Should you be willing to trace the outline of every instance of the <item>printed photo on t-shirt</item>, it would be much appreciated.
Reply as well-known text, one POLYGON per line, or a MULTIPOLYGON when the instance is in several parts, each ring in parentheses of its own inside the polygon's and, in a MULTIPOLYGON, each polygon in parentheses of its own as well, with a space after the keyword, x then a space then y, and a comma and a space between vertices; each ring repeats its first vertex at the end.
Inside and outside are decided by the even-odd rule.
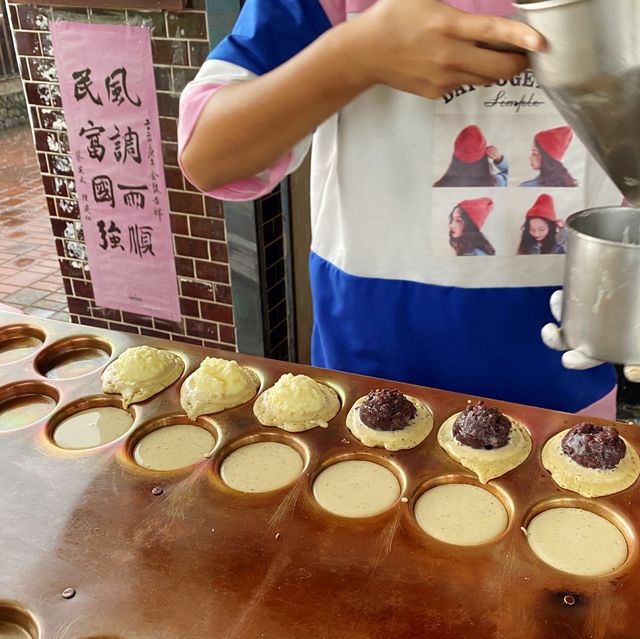
POLYGON ((512 219, 517 219, 517 239, 512 246, 512 254, 520 255, 565 255, 568 233, 565 220, 574 213, 584 209, 583 199, 576 190, 563 188, 543 190, 537 189, 529 194, 529 189, 522 189, 519 194, 509 194, 509 206, 512 214, 511 233, 515 232, 512 219))
POLYGON ((435 187, 510 187, 562 188, 585 186, 586 149, 563 120, 547 96, 538 85, 530 70, 507 81, 501 81, 489 86, 462 86, 436 102, 433 147, 433 183, 435 187))
POLYGON ((525 215, 520 240, 517 251, 518 255, 563 255, 566 251, 566 232, 564 221, 558 218, 553 197, 547 193, 542 193, 536 199, 525 215))
MULTIPOLYGON (((586 150, 537 84, 529 71, 512 80, 482 87, 461 87, 436 103, 433 133, 433 150, 431 206, 425 213, 429 218, 431 252, 438 257, 496 256, 520 264, 526 262, 518 256, 540 256, 534 263, 549 265, 565 253, 567 233, 563 222, 568 215, 585 207, 586 150)), ((450 268, 458 270, 458 260, 452 260, 450 268)))
POLYGON ((560 188, 543 191, 539 189, 451 189, 433 189, 433 205, 431 213, 431 251, 434 256, 445 257, 463 257, 498 256, 516 258, 523 255, 548 256, 563 256, 566 251, 567 232, 565 219, 583 206, 577 190, 560 188))
POLYGON ((528 187, 578 187, 578 181, 563 162, 573 138, 573 130, 568 126, 561 126, 536 132, 533 138, 529 159, 531 170, 535 176, 523 182, 519 186, 528 187))
MULTIPOLYGON (((451 145, 451 156, 447 158, 448 166, 442 175, 434 182, 434 187, 506 187, 508 182, 508 161, 503 150, 490 143, 480 127, 476 124, 470 124, 455 134, 455 138, 451 145)), ((455 131, 452 126, 459 126, 459 118, 449 118, 449 126, 441 126, 435 136, 442 145, 441 149, 446 150, 446 138, 455 131)), ((436 162, 436 170, 442 163, 444 158, 440 157, 436 162)), ((447 118, 442 118, 442 124, 447 123, 447 118)))
POLYGON ((501 197, 501 189, 486 189, 479 194, 478 189, 464 189, 453 188, 434 190, 434 195, 431 224, 431 250, 434 255, 445 257, 487 257, 497 255, 500 251, 505 254, 501 233, 501 217, 504 212, 505 197, 501 197))
POLYGON ((481 230, 487 216, 493 211, 493 200, 487 196, 458 202, 449 215, 448 219, 449 235, 449 243, 456 256, 486 256, 495 255, 495 249, 481 230))

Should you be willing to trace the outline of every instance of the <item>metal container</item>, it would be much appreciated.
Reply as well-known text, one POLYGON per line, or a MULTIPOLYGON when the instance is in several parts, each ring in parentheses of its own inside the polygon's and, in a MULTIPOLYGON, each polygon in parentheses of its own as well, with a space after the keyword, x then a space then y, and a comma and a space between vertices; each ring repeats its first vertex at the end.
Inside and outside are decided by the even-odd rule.
POLYGON ((515 3, 522 18, 547 39, 548 47, 545 52, 530 54, 535 77, 581 140, 630 202, 640 207, 640 2, 636 0, 521 0, 515 3))
POLYGON ((591 209, 573 214, 566 220, 569 231, 565 269, 562 320, 562 331, 566 342, 571 348, 580 350, 595 359, 623 364, 640 363, 640 210, 614 207, 591 209))
MULTIPOLYGON (((584 419, 579 416, 491 400, 486 401, 521 422, 532 435, 533 451, 521 466, 484 486, 506 507, 509 527, 491 543, 468 547, 449 545, 426 535, 415 521, 413 506, 425 489, 454 481, 478 485, 476 477, 448 456, 438 444, 436 434, 444 420, 464 408, 470 396, 128 334, 0 312, 0 623, 18 624, 33 639, 513 639, 563 639, 570 636, 597 639, 631 639, 638 636, 640 491, 637 484, 612 496, 589 500, 559 488, 540 464, 540 450, 548 438, 584 419), (303 373, 335 388, 343 406, 327 427, 294 434, 259 425, 253 414, 253 402, 194 421, 213 435, 217 443, 210 457, 176 471, 150 471, 136 464, 132 451, 142 436, 164 425, 190 423, 179 405, 180 385, 207 354, 236 360, 259 374, 262 392, 286 372, 303 373), (176 352, 186 363, 182 378, 158 395, 128 408, 134 420, 129 430, 111 443, 83 451, 57 448, 52 435, 59 421, 78 411, 96 406, 122 407, 120 396, 102 394, 101 371, 128 347, 144 343, 176 352), (580 577, 554 570, 534 555, 521 529, 540 511, 560 506, 585 508, 606 518, 621 530, 630 548, 626 562, 615 571, 601 577, 580 577), (398 388, 428 404, 434 416, 434 430, 419 446, 395 453, 363 446, 346 427, 345 418, 354 401, 374 388, 398 388), (397 476, 402 494, 383 514, 361 519, 347 519, 325 512, 314 498, 313 479, 330 464, 348 459, 363 459, 382 465, 397 476), (225 456, 245 443, 272 440, 293 446, 305 460, 299 479, 279 490, 256 494, 235 492, 222 481, 220 467, 225 456), (48 404, 47 414, 16 430, 2 430, 4 408, 29 401, 48 404)), ((635 449, 640 449, 640 428, 619 423, 619 431, 635 449)))

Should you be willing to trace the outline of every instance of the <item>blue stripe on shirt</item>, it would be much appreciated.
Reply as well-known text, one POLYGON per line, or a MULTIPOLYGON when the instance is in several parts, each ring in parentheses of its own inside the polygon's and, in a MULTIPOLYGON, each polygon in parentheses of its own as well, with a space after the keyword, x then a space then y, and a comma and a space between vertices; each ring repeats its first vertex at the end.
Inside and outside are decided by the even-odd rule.
POLYGON ((569 412, 577 412, 603 397, 615 387, 616 379, 613 366, 604 365, 585 371, 566 370, 560 363, 561 354, 548 349, 541 341, 540 330, 545 323, 553 321, 548 304, 553 287, 467 289, 423 284, 399 280, 389 280, 351 276, 312 253, 310 263, 315 322, 312 344, 312 362, 316 366, 346 371, 569 412))
POLYGON ((302 2, 295 0, 248 0, 244 5, 232 32, 209 54, 208 59, 219 59, 238 65, 256 74, 261 75, 275 68, 289 59, 305 48, 332 26, 318 0, 306 0, 302 2))

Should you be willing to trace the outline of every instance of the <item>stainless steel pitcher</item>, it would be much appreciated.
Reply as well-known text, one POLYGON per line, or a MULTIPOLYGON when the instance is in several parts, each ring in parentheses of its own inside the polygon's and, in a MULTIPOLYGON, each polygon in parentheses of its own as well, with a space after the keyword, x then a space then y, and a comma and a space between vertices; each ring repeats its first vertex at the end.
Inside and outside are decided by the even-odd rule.
POLYGON ((520 0, 515 3, 523 20, 546 37, 549 46, 546 52, 529 54, 536 79, 585 145, 632 205, 640 207, 640 0, 520 0))
POLYGON ((576 213, 567 218, 568 235, 562 315, 562 334, 570 348, 578 349, 595 359, 624 364, 640 364, 640 210, 626 208, 612 207, 592 209, 576 213))
MULTIPOLYGON (((536 79, 584 144, 632 205, 640 208, 640 0, 520 0, 515 3, 521 18, 546 38, 549 47, 545 52, 529 54, 536 79)), ((640 364, 640 210, 611 207, 578 212, 567 219, 569 232, 565 267, 562 318, 562 332, 568 347, 580 350, 595 359, 625 364, 640 364)))

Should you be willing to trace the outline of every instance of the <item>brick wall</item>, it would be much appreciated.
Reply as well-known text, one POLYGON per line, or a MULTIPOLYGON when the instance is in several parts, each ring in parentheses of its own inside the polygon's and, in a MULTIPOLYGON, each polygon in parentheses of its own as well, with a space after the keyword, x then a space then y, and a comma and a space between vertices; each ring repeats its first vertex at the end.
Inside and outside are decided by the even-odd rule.
POLYGON ((206 14, 203 0, 189 0, 187 8, 182 12, 53 8, 28 5, 10 5, 11 22, 18 51, 21 72, 32 122, 35 142, 71 318, 76 323, 184 341, 201 345, 233 350, 236 343, 230 274, 223 207, 222 203, 202 195, 185 181, 178 167, 176 138, 179 95, 186 83, 193 78, 209 51, 206 14), (48 24, 51 19, 143 25, 152 28, 152 46, 166 177, 171 213, 171 223, 183 319, 175 323, 96 306, 94 299, 77 204, 73 173, 48 24))
MULTIPOLYGON (((237 331, 261 332, 263 345, 254 353, 285 360, 295 358, 291 291, 286 213, 288 199, 282 186, 254 204, 255 232, 251 237, 258 275, 254 294, 260 297, 261 315, 238 327, 234 324, 233 262, 229 257, 229 243, 235 240, 227 236, 223 204, 201 194, 184 179, 177 165, 177 123, 179 95, 184 87, 194 76, 210 51, 209 30, 212 26, 216 39, 228 31, 239 3, 229 0, 214 0, 205 8, 205 0, 187 0, 186 9, 180 12, 59 8, 11 4, 10 14, 47 202, 72 322, 232 350, 239 342, 237 331), (94 299, 77 204, 73 173, 48 24, 51 19, 143 25, 151 28, 153 57, 165 170, 171 215, 171 224, 182 314, 181 322, 175 323, 96 306, 94 299)), ((245 271, 247 237, 236 238, 244 255, 237 268, 245 271)))

